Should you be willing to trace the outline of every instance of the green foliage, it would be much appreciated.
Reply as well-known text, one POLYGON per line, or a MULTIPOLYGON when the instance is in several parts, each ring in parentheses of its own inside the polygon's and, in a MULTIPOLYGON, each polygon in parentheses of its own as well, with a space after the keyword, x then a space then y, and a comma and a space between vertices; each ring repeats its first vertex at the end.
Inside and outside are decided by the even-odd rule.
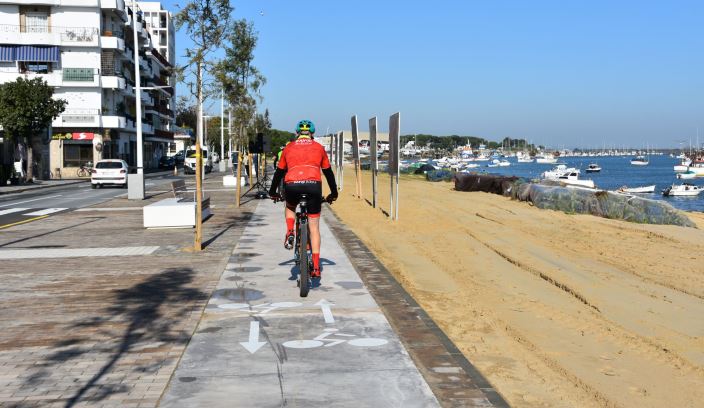
POLYGON ((180 97, 177 103, 176 108, 176 125, 183 128, 187 128, 193 130, 197 128, 198 109, 197 105, 190 103, 188 99, 184 97, 180 97))
POLYGON ((503 146, 505 150, 522 150, 524 147, 529 150, 536 150, 532 144, 528 144, 524 139, 518 139, 504 138, 502 142, 489 141, 483 138, 472 136, 460 136, 456 135, 444 136, 439 136, 424 134, 418 134, 414 135, 401 135, 401 145, 405 145, 409 141, 415 140, 416 147, 422 147, 427 146, 432 149, 445 150, 453 150, 459 147, 464 146, 468 143, 475 149, 480 145, 485 145, 490 149, 496 149, 503 146))
POLYGON ((8 138, 16 141, 16 137, 30 137, 49 127, 52 121, 62 113, 65 109, 67 101, 52 99, 54 91, 42 78, 26 79, 19 76, 14 82, 10 82, 0 85, 0 124, 5 130, 8 138))
POLYGON ((281 147, 283 147, 296 135, 292 132, 275 129, 269 129, 268 133, 272 138, 272 153, 277 154, 281 147))

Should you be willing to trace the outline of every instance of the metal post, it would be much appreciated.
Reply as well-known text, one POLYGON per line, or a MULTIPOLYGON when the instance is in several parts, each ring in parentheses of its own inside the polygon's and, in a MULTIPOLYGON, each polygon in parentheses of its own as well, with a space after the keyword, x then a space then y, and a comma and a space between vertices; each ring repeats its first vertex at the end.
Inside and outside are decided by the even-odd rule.
POLYGON ((137 163, 137 173, 128 177, 128 198, 143 200, 145 196, 144 185, 143 160, 142 110, 141 101, 141 84, 139 58, 139 45, 137 27, 137 4, 136 0, 132 0, 132 21, 135 73, 136 112, 136 129, 137 155, 136 159, 137 163))
POLYGON ((224 94, 224 90, 221 90, 221 137, 220 144, 221 146, 220 153, 219 170, 222 172, 226 171, 226 163, 224 160, 225 157, 224 152, 224 94))

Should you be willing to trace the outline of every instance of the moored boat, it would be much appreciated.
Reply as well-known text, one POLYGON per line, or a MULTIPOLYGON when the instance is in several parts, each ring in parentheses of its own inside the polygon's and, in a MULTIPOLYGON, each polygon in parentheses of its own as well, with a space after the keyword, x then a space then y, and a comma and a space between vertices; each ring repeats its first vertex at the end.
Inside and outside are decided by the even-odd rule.
POLYGON ((654 193, 655 189, 655 185, 651 185, 647 186, 642 186, 630 188, 626 186, 619 188, 616 192, 622 193, 637 194, 641 194, 654 193))
POLYGON ((595 188, 594 180, 585 180, 579 179, 580 169, 572 168, 568 168, 564 165, 559 165, 551 170, 543 173, 542 177, 547 180, 557 181, 569 185, 591 188, 595 188))
POLYGON ((645 166, 649 164, 649 159, 644 156, 640 155, 630 160, 630 164, 632 165, 645 166))
POLYGON ((677 174, 677 178, 682 179, 693 179, 697 177, 697 173, 692 171, 685 171, 687 172, 679 173, 677 174))
POLYGON ((701 193, 704 189, 698 186, 687 183, 682 183, 684 184, 678 185, 673 184, 672 186, 665 189, 661 192, 665 196, 696 196, 701 193))
POLYGON ((590 164, 589 164, 586 170, 587 173, 591 173, 600 172, 602 168, 597 164, 596 163, 592 163, 590 164))

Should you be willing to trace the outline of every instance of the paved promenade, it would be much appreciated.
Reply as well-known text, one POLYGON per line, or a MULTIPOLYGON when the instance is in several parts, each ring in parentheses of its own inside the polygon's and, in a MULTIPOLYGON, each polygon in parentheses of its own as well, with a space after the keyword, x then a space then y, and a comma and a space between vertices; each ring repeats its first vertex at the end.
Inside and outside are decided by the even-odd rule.
POLYGON ((299 298, 294 275, 298 273, 291 252, 283 249, 283 206, 266 201, 260 203, 234 251, 206 309, 206 313, 189 345, 162 402, 162 407, 224 407, 239 406, 260 407, 303 406, 348 407, 438 407, 437 401, 378 306, 367 290, 338 242, 324 223, 321 227, 323 276, 321 285, 313 289, 307 298, 299 298))
POLYGON ((205 250, 198 253, 188 251, 194 237, 191 229, 144 230, 140 207, 170 196, 163 186, 155 185, 145 201, 131 201, 121 198, 2 230, 0 237, 0 382, 0 407, 233 407, 326 406, 423 407, 506 406, 501 399, 358 239, 325 208, 323 220, 323 285, 313 289, 307 299, 299 298, 292 275, 295 271, 291 253, 282 247, 282 205, 246 198, 240 208, 233 207, 234 192, 221 186, 220 173, 205 179, 215 213, 204 225, 205 250))

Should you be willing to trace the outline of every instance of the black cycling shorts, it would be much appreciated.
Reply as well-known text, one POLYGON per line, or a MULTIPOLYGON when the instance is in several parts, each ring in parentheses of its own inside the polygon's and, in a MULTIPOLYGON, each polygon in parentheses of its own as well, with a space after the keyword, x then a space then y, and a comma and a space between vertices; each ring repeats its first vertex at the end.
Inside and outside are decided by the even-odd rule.
POLYGON ((306 194, 307 196, 307 206, 308 214, 320 214, 322 201, 322 182, 314 181, 306 181, 302 182, 289 182, 284 184, 284 196, 288 209, 295 210, 296 206, 300 203, 301 195, 306 194))

